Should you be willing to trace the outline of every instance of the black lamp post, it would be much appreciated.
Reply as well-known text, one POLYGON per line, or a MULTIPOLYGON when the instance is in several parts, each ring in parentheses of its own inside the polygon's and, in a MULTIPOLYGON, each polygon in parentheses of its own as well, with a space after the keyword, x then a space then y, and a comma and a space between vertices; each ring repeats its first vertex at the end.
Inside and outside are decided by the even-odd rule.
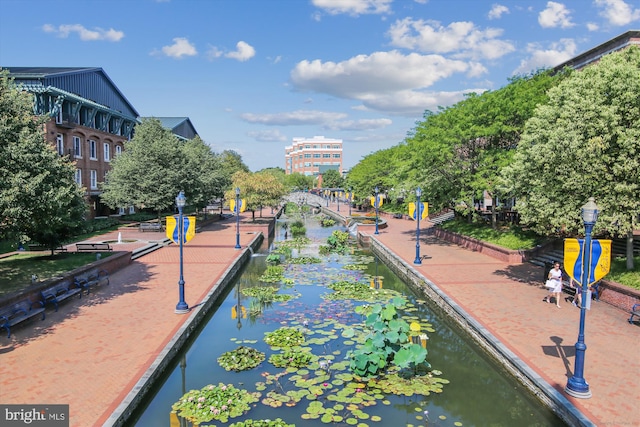
POLYGON ((240 219, 239 220, 240 209, 240 191, 239 187, 236 187, 235 191, 236 199, 235 207, 236 215, 236 240, 235 249, 241 249, 240 240, 239 225, 240 219))
POLYGON ((179 281, 179 301, 176 306, 175 313, 179 314, 183 314, 189 311, 188 305, 185 301, 185 295, 184 286, 185 282, 183 276, 183 250, 184 232, 183 209, 186 203, 186 198, 181 190, 175 200, 179 213, 178 231, 179 243, 179 268, 180 272, 179 281))
POLYGON ((378 210, 379 202, 378 198, 379 194, 379 189, 377 185, 374 190, 375 192, 374 207, 375 205, 375 216, 376 214, 375 221, 375 230, 374 234, 378 235, 379 234, 378 225, 378 210))
POLYGON ((422 264, 420 256, 420 221, 422 213, 422 209, 420 197, 421 197, 421 190, 419 186, 415 191, 416 196, 417 200, 416 205, 416 211, 415 211, 417 223, 416 232, 416 257, 414 261, 414 264, 418 265, 422 264))
POLYGON ((583 300, 581 306, 578 340, 575 345, 575 363, 573 376, 569 378, 565 390, 570 395, 577 398, 589 398, 592 396, 588 384, 583 376, 586 347, 584 340, 584 333, 586 314, 586 304, 584 300, 587 296, 591 259, 591 232, 597 220, 599 209, 592 196, 585 205, 581 209, 581 213, 585 228, 585 237, 583 251, 584 255, 583 260, 582 278, 581 283, 583 300))
POLYGON ((350 186, 349 191, 349 217, 353 216, 352 215, 352 189, 350 186))

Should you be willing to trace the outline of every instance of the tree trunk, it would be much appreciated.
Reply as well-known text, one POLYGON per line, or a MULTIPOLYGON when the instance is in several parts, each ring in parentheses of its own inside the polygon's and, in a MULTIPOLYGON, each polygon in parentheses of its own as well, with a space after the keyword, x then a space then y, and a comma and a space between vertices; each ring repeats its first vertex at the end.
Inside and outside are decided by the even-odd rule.
POLYGON ((492 200, 491 215, 492 228, 495 229, 497 228, 497 215, 496 210, 497 198, 496 196, 492 196, 492 200))
POLYGON ((627 234, 626 241, 626 264, 627 270, 633 270, 634 268, 633 247, 634 245, 633 230, 629 230, 627 234))

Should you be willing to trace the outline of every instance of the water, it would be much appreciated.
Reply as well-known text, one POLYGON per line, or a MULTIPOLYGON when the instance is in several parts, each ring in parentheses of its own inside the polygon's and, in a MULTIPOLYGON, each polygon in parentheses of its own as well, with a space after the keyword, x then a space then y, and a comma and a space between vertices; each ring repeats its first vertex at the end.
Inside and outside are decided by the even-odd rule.
MULTIPOLYGON (((410 314, 432 325, 434 331, 429 333, 427 361, 449 381, 440 393, 433 393, 427 396, 387 396, 388 403, 363 408, 371 416, 379 416, 381 421, 359 420, 358 427, 373 426, 390 427, 409 426, 563 426, 563 422, 532 398, 521 385, 505 374, 501 367, 488 358, 456 326, 440 316, 437 310, 423 301, 383 264, 369 254, 357 250, 350 256, 331 255, 323 264, 293 265, 285 276, 295 279, 295 285, 281 293, 299 293, 303 296, 285 303, 275 303, 264 309, 262 315, 232 318, 233 308, 241 304, 249 311, 250 300, 238 290, 261 285, 259 279, 266 267, 266 257, 254 257, 231 289, 221 298, 221 302, 193 341, 179 356, 172 370, 140 413, 136 426, 168 426, 171 407, 186 391, 221 382, 254 391, 256 382, 264 381, 263 372, 274 374, 283 371, 268 363, 269 354, 274 353, 263 340, 264 334, 291 322, 336 320, 342 323, 361 320, 353 311, 356 304, 350 301, 325 301, 320 296, 331 291, 325 287, 339 276, 353 280, 371 280, 385 289, 397 290, 416 306, 416 311, 410 314), (235 349, 241 341, 251 341, 247 345, 266 353, 266 360, 257 368, 239 373, 226 371, 218 365, 217 358, 223 353, 235 349), (359 261, 364 256, 370 260, 365 271, 343 270, 343 265, 359 261), (428 411, 428 420, 423 414, 428 411)), ((304 427, 327 425, 318 420, 302 419, 309 402, 304 399, 295 406, 274 408, 259 403, 243 417, 231 418, 227 424, 212 420, 212 425, 225 426, 246 419, 274 419, 278 417, 289 423, 304 427)), ((314 354, 336 354, 335 363, 345 357, 346 349, 343 342, 337 340, 313 348, 314 354)), ((309 238, 325 240, 335 228, 320 228, 314 218, 307 216, 305 224, 309 238)), ((344 421, 331 423, 335 426, 348 426, 344 421)), ((291 390, 293 385, 283 380, 284 387, 291 390)), ((276 236, 282 236, 282 230, 276 230, 276 236)))

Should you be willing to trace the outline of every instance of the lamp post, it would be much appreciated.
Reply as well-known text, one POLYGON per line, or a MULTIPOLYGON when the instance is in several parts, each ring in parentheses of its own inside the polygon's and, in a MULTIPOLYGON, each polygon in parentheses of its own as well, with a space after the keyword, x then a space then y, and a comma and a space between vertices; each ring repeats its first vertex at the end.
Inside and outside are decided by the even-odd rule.
POLYGON ((351 217, 352 213, 352 189, 353 188, 349 187, 349 217, 351 217))
POLYGON ((415 191, 416 196, 417 200, 416 205, 416 218, 417 222, 416 233, 416 257, 414 261, 414 264, 418 265, 422 264, 420 256, 420 220, 422 213, 422 209, 420 197, 421 197, 421 190, 418 186, 415 191))
POLYGON ((375 221, 375 230, 374 234, 378 235, 379 234, 378 225, 378 207, 379 203, 378 201, 379 189, 377 185, 374 190, 375 192, 374 204, 375 208, 375 216, 376 214, 375 221))
POLYGON ((181 190, 175 200, 179 213, 178 231, 179 243, 179 268, 180 272, 179 281, 179 301, 176 306, 175 313, 179 314, 183 314, 189 311, 188 305, 185 301, 185 297, 184 286, 185 282, 183 276, 183 250, 184 232, 183 213, 183 209, 186 203, 186 198, 181 190))
MULTIPOLYGON (((586 305, 584 299, 581 305, 579 329, 578 340, 575 345, 575 357, 574 374, 569 379, 565 388, 566 393, 577 398, 590 398, 592 395, 590 391, 589 386, 583 375, 586 346, 584 342, 584 332, 586 313, 586 305)), ((583 207, 582 205, 581 214, 585 228, 585 237, 583 249, 584 254, 581 285, 582 287, 582 299, 587 298, 587 292, 591 260, 591 232, 597 220, 599 209, 592 196, 583 207)))
POLYGON ((240 191, 239 186, 235 188, 236 201, 235 205, 236 215, 236 240, 235 249, 241 249, 240 240, 239 226, 240 218, 239 220, 240 208, 240 191))
POLYGON ((341 211, 340 210, 340 194, 341 190, 337 190, 339 191, 336 191, 337 205, 337 212, 341 211))
POLYGON ((325 190, 326 202, 326 207, 329 207, 330 192, 327 190, 325 190))

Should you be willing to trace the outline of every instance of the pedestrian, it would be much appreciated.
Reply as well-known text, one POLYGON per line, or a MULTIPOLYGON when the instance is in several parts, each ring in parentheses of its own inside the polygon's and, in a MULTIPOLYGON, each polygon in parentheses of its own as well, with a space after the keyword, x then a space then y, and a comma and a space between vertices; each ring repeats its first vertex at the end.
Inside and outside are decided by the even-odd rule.
POLYGON ((549 272, 547 276, 548 279, 546 283, 546 287, 548 288, 548 294, 543 300, 543 301, 551 303, 551 296, 555 297, 556 304, 557 308, 561 308, 559 304, 560 299, 560 295, 562 292, 562 271, 560 268, 560 263, 555 261, 553 268, 549 272))
POLYGON ((575 294, 574 298, 572 302, 572 305, 577 307, 580 308, 582 303, 582 286, 579 284, 572 278, 569 279, 570 286, 574 289, 575 289, 575 294))

